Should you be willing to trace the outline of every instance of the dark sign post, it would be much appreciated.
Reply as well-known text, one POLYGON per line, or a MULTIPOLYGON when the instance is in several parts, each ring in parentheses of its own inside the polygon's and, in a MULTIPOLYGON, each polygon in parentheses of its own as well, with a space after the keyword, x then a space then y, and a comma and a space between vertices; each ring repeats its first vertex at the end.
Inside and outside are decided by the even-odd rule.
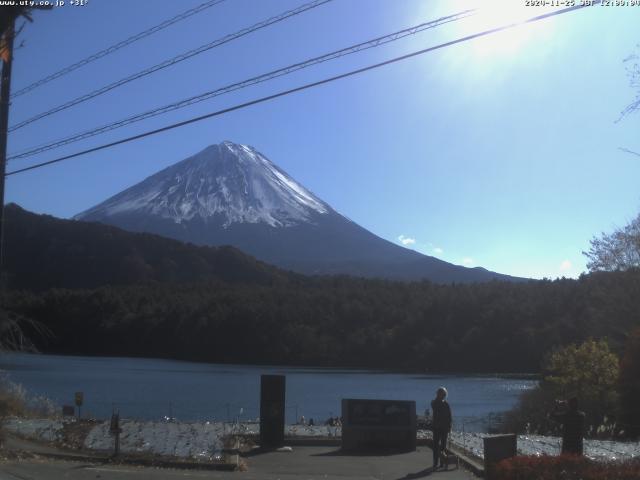
POLYGON ((83 392, 76 392, 75 395, 75 404, 78 408, 78 417, 80 420, 81 416, 81 408, 83 404, 83 392))
POLYGON ((64 416, 74 416, 75 414, 75 407, 71 405, 63 405, 62 410, 63 417, 64 416))
POLYGON ((282 375, 261 375, 261 382, 260 424, 260 443, 263 448, 274 448, 282 446, 284 442, 285 400, 285 393, 286 377, 282 375))
POLYGON ((114 456, 117 456, 119 454, 120 446, 120 434, 122 430, 119 423, 119 410, 112 413, 110 428, 110 434, 115 436, 114 452, 114 456))

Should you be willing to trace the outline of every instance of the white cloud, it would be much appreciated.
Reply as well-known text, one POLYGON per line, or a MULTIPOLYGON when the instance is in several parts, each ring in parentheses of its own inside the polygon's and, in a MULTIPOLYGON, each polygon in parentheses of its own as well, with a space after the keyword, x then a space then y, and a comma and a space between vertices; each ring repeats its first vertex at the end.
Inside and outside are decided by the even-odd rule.
POLYGON ((474 262, 473 258, 467 257, 465 257, 464 259, 463 257, 462 264, 465 266, 471 266, 474 262))
POLYGON ((559 266, 560 271, 565 272, 571 269, 573 265, 572 264, 569 260, 565 260, 561 262, 560 267, 559 266))
POLYGON ((407 236, 401 235, 398 238, 398 240, 401 244, 405 246, 410 245, 414 245, 416 242, 415 238, 405 237, 407 236))
POLYGON ((434 247, 433 249, 433 253, 437 255, 444 253, 443 249, 439 247, 434 247))

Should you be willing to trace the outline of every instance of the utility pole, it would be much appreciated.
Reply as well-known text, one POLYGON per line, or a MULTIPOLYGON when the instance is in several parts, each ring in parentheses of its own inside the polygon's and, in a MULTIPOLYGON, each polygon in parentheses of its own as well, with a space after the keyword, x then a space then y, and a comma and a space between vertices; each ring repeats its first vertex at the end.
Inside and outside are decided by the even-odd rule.
POLYGON ((8 138, 11 76, 13 57, 13 50, 15 35, 15 20, 21 16, 32 22, 31 10, 51 10, 54 5, 37 5, 29 7, 18 6, 10 7, 0 7, 5 9, 0 13, 0 35, 2 39, 0 52, 2 59, 2 67, 0 91, 0 289, 4 287, 4 281, 2 274, 4 247, 4 207, 6 163, 6 157, 8 138))
MULTIPOLYGON (((13 56, 13 49, 15 30, 15 16, 9 20, 9 25, 3 33, 3 43, 2 56, 3 60, 0 91, 0 203, 0 276, 2 272, 4 248, 4 204, 5 186, 6 158, 8 134, 9 116, 11 75, 13 56)), ((0 277, 0 284, 4 284, 4 280, 0 277)))

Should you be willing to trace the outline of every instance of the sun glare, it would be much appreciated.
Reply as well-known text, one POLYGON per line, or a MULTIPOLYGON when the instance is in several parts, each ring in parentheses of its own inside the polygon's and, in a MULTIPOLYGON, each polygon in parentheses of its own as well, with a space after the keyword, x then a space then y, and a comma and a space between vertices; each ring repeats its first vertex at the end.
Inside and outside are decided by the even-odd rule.
POLYGON ((476 9, 476 14, 456 24, 456 31, 459 36, 463 36, 513 24, 519 24, 514 27, 472 40, 470 45, 475 55, 482 57, 501 55, 516 54, 527 44, 532 37, 541 35, 546 38, 551 30, 552 21, 544 20, 530 24, 523 23, 528 19, 551 11, 551 7, 526 7, 524 1, 514 0, 456 0, 446 2, 447 8, 451 13, 467 9, 476 9))
MULTIPOLYGON (((471 19, 470 23, 478 32, 522 21, 527 18, 527 13, 520 2, 507 2, 494 0, 482 3, 475 16, 471 19)), ((476 53, 483 56, 499 53, 516 53, 526 41, 529 35, 529 25, 519 26, 474 40, 472 45, 476 53)))

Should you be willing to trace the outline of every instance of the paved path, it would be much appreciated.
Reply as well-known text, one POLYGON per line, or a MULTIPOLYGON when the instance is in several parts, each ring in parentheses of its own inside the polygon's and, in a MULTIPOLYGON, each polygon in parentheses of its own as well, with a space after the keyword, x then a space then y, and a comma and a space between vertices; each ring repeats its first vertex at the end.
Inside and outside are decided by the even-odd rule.
POLYGON ((463 469, 431 472, 431 450, 427 447, 419 447, 418 451, 404 454, 381 456, 365 456, 343 455, 334 447, 295 447, 293 452, 273 452, 251 455, 244 459, 247 465, 247 472, 198 471, 163 469, 143 467, 100 465, 87 462, 68 462, 39 459, 15 461, 5 461, 0 464, 0 480, 68 479, 72 480, 105 479, 112 480, 157 479, 161 480, 190 479, 283 480, 293 479, 312 480, 362 480, 366 479, 395 480, 408 480, 421 478, 451 480, 470 480, 477 478, 463 469))
POLYGON ((427 447, 419 447, 416 452, 383 456, 369 455, 351 455, 341 454, 337 447, 296 447, 292 453, 269 453, 246 458, 249 469, 248 474, 255 472, 258 476, 254 478, 330 478, 404 480, 423 478, 441 478, 449 480, 468 480, 476 477, 462 469, 455 470, 431 472, 432 458, 432 451, 427 447))

